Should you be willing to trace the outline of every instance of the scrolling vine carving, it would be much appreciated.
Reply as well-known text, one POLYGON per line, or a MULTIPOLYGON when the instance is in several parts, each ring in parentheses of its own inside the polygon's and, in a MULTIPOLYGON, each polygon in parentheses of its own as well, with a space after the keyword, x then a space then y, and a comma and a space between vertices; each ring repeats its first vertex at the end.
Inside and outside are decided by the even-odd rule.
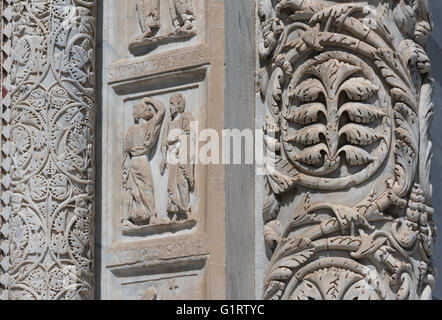
POLYGON ((434 281, 431 257, 435 233, 431 204, 432 192, 429 176, 431 161, 431 144, 428 133, 433 111, 431 67, 426 51, 426 42, 431 26, 427 1, 402 0, 398 1, 380 0, 370 7, 366 2, 336 3, 317 0, 259 0, 258 49, 261 67, 258 73, 258 83, 267 111, 264 140, 266 156, 266 189, 268 194, 263 208, 266 249, 269 260, 263 295, 268 299, 430 299, 434 281), (282 201, 294 203, 291 216, 282 208, 282 201))
POLYGON ((91 299, 93 295, 94 202, 94 149, 95 97, 94 86, 95 0, 63 0, 41 1, 20 0, 11 2, 12 31, 11 78, 10 105, 7 122, 3 127, 3 149, 2 166, 4 170, 2 189, 3 205, 2 211, 9 216, 9 256, 7 294, 8 299, 91 299))

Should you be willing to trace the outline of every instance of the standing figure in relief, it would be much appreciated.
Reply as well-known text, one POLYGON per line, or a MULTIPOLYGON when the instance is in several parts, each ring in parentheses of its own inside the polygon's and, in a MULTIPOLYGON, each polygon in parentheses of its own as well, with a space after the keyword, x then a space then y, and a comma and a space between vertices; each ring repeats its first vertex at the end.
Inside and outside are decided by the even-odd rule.
POLYGON ((171 17, 172 22, 176 32, 181 30, 185 31, 193 30, 193 22, 195 19, 195 17, 193 9, 192 0, 169 0, 169 9, 171 17))
POLYGON ((150 98, 144 98, 141 102, 136 105, 133 110, 134 125, 130 126, 124 140, 124 148, 125 156, 123 162, 123 168, 125 168, 126 159, 129 159, 129 168, 123 171, 124 203, 123 224, 127 227, 130 223, 138 225, 154 224, 158 222, 157 211, 155 204, 154 187, 148 158, 151 151, 157 143, 165 113, 164 105, 160 102, 150 98))
POLYGON ((144 39, 151 37, 155 31, 157 31, 160 27, 160 0, 138 0, 138 3, 136 5, 136 9, 140 26, 143 33, 139 38, 144 39))
POLYGON ((190 218, 191 213, 190 193, 193 192, 195 186, 193 157, 190 153, 190 147, 193 142, 193 134, 191 131, 191 122, 195 120, 192 115, 185 111, 185 97, 181 94, 174 94, 170 99, 170 117, 166 122, 162 138, 162 149, 163 160, 160 166, 160 172, 163 176, 167 167, 169 171, 168 184, 168 197, 167 212, 172 216, 172 221, 186 219, 190 218), (183 142, 186 145, 182 146, 183 142))

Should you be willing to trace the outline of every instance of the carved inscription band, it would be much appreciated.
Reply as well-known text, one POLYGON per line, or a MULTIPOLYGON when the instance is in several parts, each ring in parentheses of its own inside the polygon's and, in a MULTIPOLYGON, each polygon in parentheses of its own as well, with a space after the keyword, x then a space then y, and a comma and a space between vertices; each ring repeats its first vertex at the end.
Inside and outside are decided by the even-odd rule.
POLYGON ((94 60, 95 56, 95 0, 56 0, 38 1, 25 0, 21 1, 3 1, 6 8, 2 22, 10 18, 4 29, 10 32, 11 55, 7 58, 10 83, 4 103, 2 135, 2 217, 6 220, 2 230, 7 230, 9 241, 2 242, 2 250, 8 254, 8 260, 2 260, 2 297, 9 299, 92 299, 94 282, 94 194, 95 172, 94 164, 95 88, 94 60))

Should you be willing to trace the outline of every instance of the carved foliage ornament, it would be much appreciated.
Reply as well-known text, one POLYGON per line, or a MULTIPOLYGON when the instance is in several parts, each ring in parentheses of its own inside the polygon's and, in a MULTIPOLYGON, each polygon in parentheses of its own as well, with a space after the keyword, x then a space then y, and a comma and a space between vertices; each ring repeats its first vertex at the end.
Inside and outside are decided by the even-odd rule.
POLYGON ((430 299, 434 282, 431 256, 435 233, 431 204, 432 192, 429 176, 431 161, 431 143, 429 139, 429 127, 433 111, 432 96, 433 84, 430 74, 430 63, 426 51, 426 41, 431 28, 427 1, 408 0, 382 1, 370 7, 364 0, 349 3, 315 0, 259 0, 259 15, 258 46, 261 68, 258 72, 258 82, 267 110, 264 141, 266 156, 266 188, 268 193, 263 210, 265 225, 264 231, 269 262, 264 288, 264 299, 430 299), (296 197, 298 202, 289 218, 281 209, 281 200, 296 197), (351 191, 355 196, 352 202, 327 194, 351 191))
POLYGON ((93 295, 94 203, 94 143, 95 105, 94 86, 95 0, 62 0, 40 1, 21 0, 12 2, 12 55, 9 121, 3 128, 4 137, 2 165, 5 171, 3 177, 3 211, 9 216, 9 257, 7 295, 9 299, 91 299, 93 295))

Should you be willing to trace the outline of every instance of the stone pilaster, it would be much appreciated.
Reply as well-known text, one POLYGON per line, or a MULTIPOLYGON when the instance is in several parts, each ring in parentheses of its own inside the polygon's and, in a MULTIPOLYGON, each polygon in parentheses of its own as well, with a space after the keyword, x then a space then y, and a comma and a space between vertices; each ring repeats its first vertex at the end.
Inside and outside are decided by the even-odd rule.
MULTIPOLYGON (((0 58, 1 69, 0 80, 2 93, 1 95, 2 117, 2 127, 7 125, 9 120, 8 116, 8 112, 10 104, 10 97, 9 93, 10 89, 11 51, 11 29, 12 9, 11 4, 12 0, 3 0, 1 4, 1 30, 2 36, 0 40, 1 55, 0 58)), ((0 299, 7 299, 7 290, 6 290, 9 279, 7 273, 9 266, 9 241, 8 243, 9 231, 8 216, 7 212, 2 211, 0 214, 0 293, 0 299)), ((7 134, 2 132, 1 141, 2 145, 8 139, 7 134)), ((2 159, 6 159, 6 163, 9 157, 1 150, 2 159)), ((2 165, 2 177, 5 173, 6 169, 2 165)), ((3 205, 7 199, 5 198, 1 200, 3 205)))
POLYGON ((258 47, 261 68, 258 72, 258 82, 267 112, 264 141, 266 153, 266 189, 268 193, 263 209, 268 266, 263 295, 264 299, 347 299, 352 300, 361 299, 430 299, 434 281, 431 257, 435 234, 431 204, 432 190, 429 178, 432 147, 428 132, 433 112, 431 67, 425 44, 431 27, 427 1, 369 1, 369 6, 363 1, 284 0, 280 1, 259 0, 258 47))
POLYGON ((1 249, 8 254, 9 261, 1 266, 6 289, 2 298, 15 299, 92 299, 94 282, 93 276, 94 238, 94 167, 95 83, 94 65, 95 55, 95 0, 76 1, 72 0, 24 1, 6 1, 8 14, 2 17, 10 20, 7 30, 10 34, 8 72, 8 86, 7 99, 3 101, 2 152, 2 218, 7 221, 8 247, 1 249))

